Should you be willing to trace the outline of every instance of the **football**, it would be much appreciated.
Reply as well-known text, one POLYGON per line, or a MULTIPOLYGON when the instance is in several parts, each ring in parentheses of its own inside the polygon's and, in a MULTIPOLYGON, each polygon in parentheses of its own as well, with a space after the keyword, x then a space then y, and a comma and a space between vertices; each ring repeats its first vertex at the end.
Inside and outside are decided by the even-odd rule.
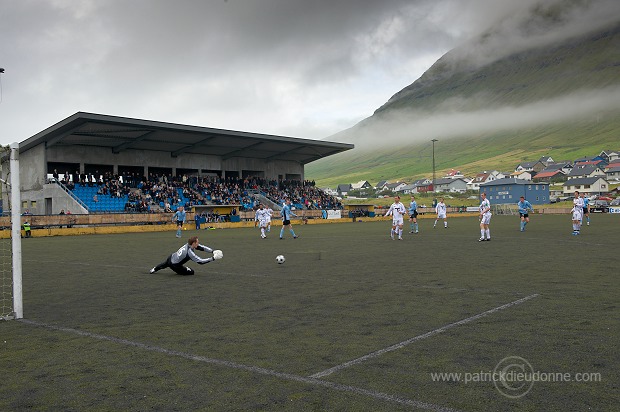
POLYGON ((285 261, 285 257, 282 255, 278 255, 276 258, 276 262, 279 264, 283 264, 285 261))

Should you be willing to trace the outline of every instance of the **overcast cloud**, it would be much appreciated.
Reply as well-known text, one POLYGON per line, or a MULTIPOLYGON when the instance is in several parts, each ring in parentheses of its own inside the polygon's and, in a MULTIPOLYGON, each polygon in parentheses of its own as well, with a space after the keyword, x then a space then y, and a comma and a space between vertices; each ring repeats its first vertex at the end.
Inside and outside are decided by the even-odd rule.
MULTIPOLYGON (((22 141, 78 111, 219 128, 319 139, 350 127, 371 114, 399 90, 417 80, 441 55, 483 33, 498 33, 492 50, 516 50, 534 42, 542 43, 590 29, 619 17, 617 0, 595 0, 597 8, 574 7, 563 18, 567 22, 549 34, 528 33, 515 17, 526 14, 536 3, 550 4, 557 0, 219 0, 0 0, 0 66, 6 70, 0 77, 2 92, 0 104, 0 144, 22 141)), ((498 55, 484 50, 475 55, 475 61, 484 62, 498 55)))

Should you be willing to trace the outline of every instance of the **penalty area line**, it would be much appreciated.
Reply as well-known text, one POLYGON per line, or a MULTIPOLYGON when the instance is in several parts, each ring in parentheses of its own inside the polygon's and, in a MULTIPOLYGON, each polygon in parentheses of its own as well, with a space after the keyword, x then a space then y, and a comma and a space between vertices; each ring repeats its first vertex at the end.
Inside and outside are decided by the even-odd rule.
POLYGON ((160 347, 110 336, 98 334, 66 327, 51 325, 26 319, 20 319, 17 321, 32 326, 41 327, 62 332, 133 347, 170 356, 174 356, 193 361, 240 370, 277 378, 282 380, 298 382, 310 385, 319 386, 334 390, 366 396, 379 400, 415 407, 426 410, 440 412, 461 412, 451 408, 375 391, 304 376, 281 372, 265 368, 237 363, 235 362, 207 357, 160 347))
POLYGON ((533 294, 509 303, 497 307, 478 314, 453 323, 448 324, 421 335, 416 336, 396 344, 376 351, 363 356, 311 375, 309 377, 320 379, 332 374, 333 373, 364 362, 371 359, 376 358, 386 353, 397 350, 417 341, 422 340, 443 332, 452 328, 466 324, 481 318, 522 303, 539 296, 539 294, 533 294))

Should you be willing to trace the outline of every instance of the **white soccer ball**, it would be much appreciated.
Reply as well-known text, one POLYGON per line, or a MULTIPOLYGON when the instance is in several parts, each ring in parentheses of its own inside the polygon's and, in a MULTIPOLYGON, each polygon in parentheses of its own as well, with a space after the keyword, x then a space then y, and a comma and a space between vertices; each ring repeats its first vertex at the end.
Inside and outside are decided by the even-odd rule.
POLYGON ((276 262, 279 264, 283 264, 285 261, 285 257, 282 255, 278 255, 276 258, 276 262))
POLYGON ((220 250, 214 250, 213 253, 213 258, 217 260, 223 258, 223 252, 220 250))

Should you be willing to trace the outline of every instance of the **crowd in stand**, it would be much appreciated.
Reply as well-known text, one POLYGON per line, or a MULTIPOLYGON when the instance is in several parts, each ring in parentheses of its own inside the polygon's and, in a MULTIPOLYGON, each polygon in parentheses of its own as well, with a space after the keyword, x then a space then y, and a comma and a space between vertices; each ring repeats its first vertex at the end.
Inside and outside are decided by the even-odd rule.
MULTIPOLYGON (((54 170, 53 177, 71 190, 77 185, 93 187, 98 187, 97 194, 120 198, 127 195, 126 211, 145 212, 157 210, 172 212, 179 206, 183 206, 187 209, 197 205, 239 205, 240 211, 254 210, 259 203, 258 193, 281 206, 286 198, 290 198, 292 204, 301 209, 342 209, 342 205, 338 199, 325 193, 316 187, 314 181, 282 180, 271 180, 258 177, 237 178, 233 177, 222 178, 215 176, 196 177, 163 175, 150 173, 148 177, 133 173, 125 173, 118 175, 107 172, 82 173, 76 172, 72 174, 68 172, 61 176, 54 170), (180 188, 182 196, 178 193, 180 188)), ((210 219, 219 219, 219 216, 209 216, 210 219)))

